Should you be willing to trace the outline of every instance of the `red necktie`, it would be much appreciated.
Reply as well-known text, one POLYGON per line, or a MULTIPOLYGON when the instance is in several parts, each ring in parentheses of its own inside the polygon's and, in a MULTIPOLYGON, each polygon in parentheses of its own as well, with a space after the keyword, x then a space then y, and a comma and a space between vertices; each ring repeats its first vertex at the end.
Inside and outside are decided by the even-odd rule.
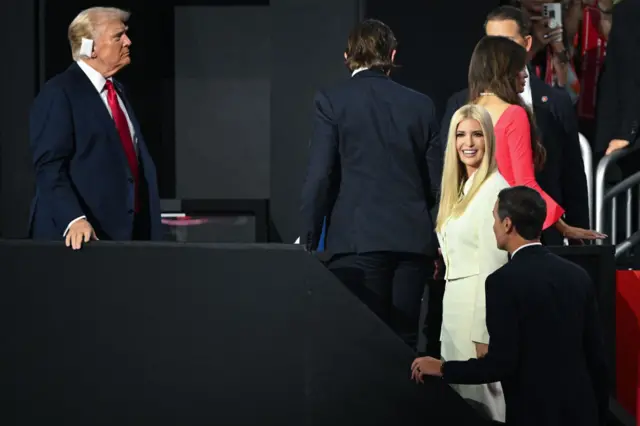
POLYGON ((105 84, 107 91, 107 98, 109 107, 112 113, 113 119, 121 141, 134 181, 134 195, 135 211, 139 212, 138 185, 138 161, 127 119, 119 103, 117 94, 112 81, 107 80, 105 84))

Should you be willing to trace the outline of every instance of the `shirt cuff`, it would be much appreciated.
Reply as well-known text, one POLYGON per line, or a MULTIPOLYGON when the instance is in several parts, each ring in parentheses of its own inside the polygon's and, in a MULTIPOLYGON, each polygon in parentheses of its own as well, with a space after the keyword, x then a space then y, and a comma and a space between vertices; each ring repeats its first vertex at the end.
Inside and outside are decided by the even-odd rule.
POLYGON ((86 219, 86 216, 81 216, 71 221, 66 228, 63 234, 63 237, 67 237, 66 236, 71 226, 76 222, 83 219, 86 219))

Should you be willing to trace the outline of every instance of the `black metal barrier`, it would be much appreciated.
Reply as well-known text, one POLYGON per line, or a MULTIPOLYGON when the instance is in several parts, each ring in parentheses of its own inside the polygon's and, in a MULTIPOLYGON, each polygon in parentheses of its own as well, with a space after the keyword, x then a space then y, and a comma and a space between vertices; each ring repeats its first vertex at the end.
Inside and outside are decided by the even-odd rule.
POLYGON ((616 326, 616 267, 614 254, 615 250, 614 246, 582 245, 584 246, 575 246, 549 247, 552 252, 583 267, 590 276, 596 288, 598 299, 598 305, 602 328, 605 347, 610 373, 610 388, 612 395, 615 395, 615 388, 616 326))
POLYGON ((319 261, 296 245, 239 245, 94 242, 76 253, 58 243, 0 241, 1 304, 0 319, 3 328, 0 361, 2 371, 0 423, 4 426, 37 426, 60 423, 66 426, 327 425, 485 425, 459 396, 439 379, 429 379, 424 386, 409 382, 409 367, 414 355, 396 336, 330 274, 319 261))

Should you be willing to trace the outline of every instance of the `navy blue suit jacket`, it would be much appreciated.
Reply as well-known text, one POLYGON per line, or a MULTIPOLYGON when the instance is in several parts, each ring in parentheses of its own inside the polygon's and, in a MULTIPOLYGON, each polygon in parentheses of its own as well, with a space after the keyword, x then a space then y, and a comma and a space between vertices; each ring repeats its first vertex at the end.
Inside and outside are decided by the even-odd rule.
MULTIPOLYGON (((75 62, 67 70, 48 81, 35 99, 30 116, 30 140, 36 177, 36 192, 32 205, 29 225, 31 237, 35 239, 54 240, 62 239, 65 230, 71 221, 81 216, 85 216, 94 229, 98 238, 105 240, 130 240, 132 236, 134 216, 134 183, 120 139, 113 120, 95 87, 79 66, 75 62)), ((126 108, 135 130, 140 170, 146 182, 148 200, 142 200, 149 210, 151 239, 162 239, 161 215, 155 167, 144 140, 137 120, 120 84, 114 81, 114 85, 126 108)))
POLYGON ((439 141, 439 131, 434 105, 430 98, 394 82, 381 71, 365 70, 333 88, 319 92, 314 99, 316 112, 306 179, 303 186, 301 211, 303 222, 302 237, 309 248, 317 249, 322 232, 323 222, 326 217, 326 237, 325 250, 332 254, 386 251, 436 255, 437 245, 434 230, 433 210, 437 203, 442 170, 439 141))
POLYGON ((567 425, 596 426, 605 425, 608 412, 608 395, 610 387, 597 306, 596 290, 588 274, 579 266, 552 253, 542 246, 524 247, 513 256, 512 260, 486 279, 486 322, 490 337, 489 349, 485 358, 444 362, 443 377, 448 383, 463 384, 502 383, 506 405, 506 424, 522 426, 563 426, 567 425))

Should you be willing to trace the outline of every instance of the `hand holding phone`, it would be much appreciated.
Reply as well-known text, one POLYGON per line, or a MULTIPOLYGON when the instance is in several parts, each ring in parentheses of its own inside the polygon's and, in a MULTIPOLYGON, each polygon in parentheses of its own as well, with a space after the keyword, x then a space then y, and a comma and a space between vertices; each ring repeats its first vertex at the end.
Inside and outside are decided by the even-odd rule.
POLYGON ((562 28, 562 5, 559 3, 544 3, 542 9, 542 17, 548 19, 548 27, 551 29, 562 28))

